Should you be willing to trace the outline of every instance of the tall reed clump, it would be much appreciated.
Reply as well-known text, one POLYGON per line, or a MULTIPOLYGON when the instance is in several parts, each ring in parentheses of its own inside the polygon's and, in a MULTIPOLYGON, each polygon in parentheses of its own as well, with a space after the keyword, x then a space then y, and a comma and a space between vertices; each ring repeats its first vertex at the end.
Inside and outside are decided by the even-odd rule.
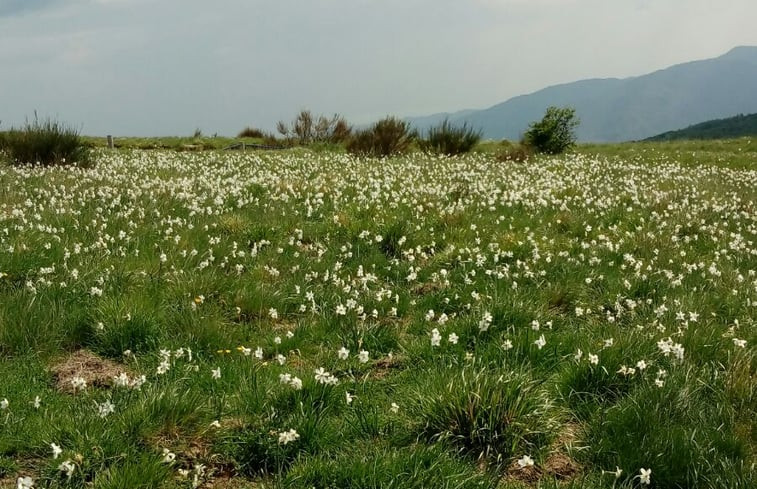
POLYGON ((421 149, 426 152, 441 154, 452 156, 470 152, 473 148, 480 140, 482 136, 482 131, 473 129, 466 122, 461 126, 454 126, 446 119, 440 124, 430 128, 426 138, 419 140, 419 144, 421 149))
POLYGON ((308 145, 314 143, 324 143, 337 144, 342 143, 348 140, 352 132, 352 128, 342 116, 335 114, 331 118, 321 115, 316 117, 308 110, 302 110, 289 125, 281 120, 277 124, 277 130, 285 140, 301 145, 308 145))
POLYGON ((367 129, 357 131, 350 140, 347 145, 348 152, 359 155, 381 157, 389 156, 407 152, 416 137, 408 122, 389 116, 377 122, 367 129))
POLYGON ((27 121, 21 129, 13 128, 6 132, 0 140, 0 149, 5 153, 12 164, 35 164, 45 166, 70 165, 88 166, 90 162, 90 153, 89 148, 83 140, 76 129, 63 123, 49 119, 40 120, 35 113, 33 122, 27 121))

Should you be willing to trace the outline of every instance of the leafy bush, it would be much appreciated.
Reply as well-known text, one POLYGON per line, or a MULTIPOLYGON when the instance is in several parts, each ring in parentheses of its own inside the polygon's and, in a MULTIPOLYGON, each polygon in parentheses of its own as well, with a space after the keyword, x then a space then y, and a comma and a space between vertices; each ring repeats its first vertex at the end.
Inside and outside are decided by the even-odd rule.
POLYGON ((89 148, 80 136, 77 130, 71 127, 49 119, 40 121, 36 115, 32 123, 26 122, 25 126, 21 129, 12 128, 0 137, 0 148, 14 164, 24 164, 29 163, 47 166, 78 164, 85 167, 89 162, 89 148))
POLYGON ((415 138, 415 133, 411 130, 408 122, 389 116, 377 122, 367 129, 359 131, 352 137, 347 146, 347 150, 353 154, 381 157, 404 153, 408 150, 415 138))
POLYGON ((576 140, 575 129, 578 125, 580 121, 575 115, 575 109, 568 107, 561 108, 550 106, 541 121, 531 123, 527 131, 524 136, 523 143, 542 153, 553 154, 559 154, 564 152, 574 146, 576 140))
POLYGON ((419 141, 420 146, 424 151, 448 155, 456 155, 469 152, 480 140, 483 133, 479 130, 475 130, 465 123, 459 127, 453 126, 446 118, 442 123, 429 129, 427 137, 419 141))

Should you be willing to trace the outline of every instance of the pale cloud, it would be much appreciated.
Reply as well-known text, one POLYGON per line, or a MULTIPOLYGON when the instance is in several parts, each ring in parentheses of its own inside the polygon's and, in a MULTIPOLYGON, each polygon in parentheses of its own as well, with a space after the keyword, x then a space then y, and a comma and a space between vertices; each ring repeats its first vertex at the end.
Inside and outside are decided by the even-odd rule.
POLYGON ((212 3, 202 0, 0 0, 0 105, 4 124, 20 123, 34 110, 60 116, 94 134, 187 134, 199 126, 207 133, 233 134, 248 124, 272 128, 278 119, 289 119, 302 107, 325 113, 340 112, 352 121, 362 123, 387 114, 418 115, 469 108, 483 108, 548 85, 595 77, 618 77, 638 75, 684 61, 718 56, 736 45, 757 44, 757 34, 750 19, 757 18, 757 1, 731 0, 715 7, 707 0, 624 1, 590 0, 284 0, 227 0, 212 3))

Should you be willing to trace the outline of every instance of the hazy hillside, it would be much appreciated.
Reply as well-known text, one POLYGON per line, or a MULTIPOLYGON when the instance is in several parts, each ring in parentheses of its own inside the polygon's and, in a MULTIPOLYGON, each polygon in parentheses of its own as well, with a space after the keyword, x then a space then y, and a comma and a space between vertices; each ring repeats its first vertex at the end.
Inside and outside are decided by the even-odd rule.
POLYGON ((549 87, 527 95, 518 96, 484 110, 468 110, 455 113, 407 119, 421 130, 447 117, 454 123, 466 122, 483 130, 484 137, 496 139, 518 139, 531 121, 539 119, 549 105, 574 106, 581 121, 577 134, 581 141, 618 141, 643 139, 663 132, 677 129, 705 120, 728 117, 738 113, 757 112, 757 47, 738 47, 719 57, 677 65, 642 76, 620 79, 591 79, 549 87))
POLYGON ((737 138, 747 136, 757 136, 757 114, 745 115, 741 114, 733 117, 708 121, 693 125, 686 128, 674 131, 669 131, 646 139, 650 141, 686 140, 703 139, 714 139, 737 138))

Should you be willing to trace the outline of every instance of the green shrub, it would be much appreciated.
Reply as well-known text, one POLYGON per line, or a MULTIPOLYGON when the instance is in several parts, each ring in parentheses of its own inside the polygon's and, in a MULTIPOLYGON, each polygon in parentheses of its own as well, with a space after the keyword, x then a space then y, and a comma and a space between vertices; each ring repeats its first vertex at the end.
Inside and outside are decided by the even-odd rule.
POLYGON ((480 141, 483 133, 479 130, 475 130, 465 123, 461 126, 457 127, 452 125, 446 118, 442 123, 429 129, 427 137, 419 141, 420 148, 427 152, 449 155, 456 155, 470 152, 475 145, 480 141))
POLYGON ((31 124, 27 121, 24 127, 20 129, 12 128, 0 137, 0 148, 8 157, 13 164, 36 164, 49 166, 77 164, 81 166, 89 165, 89 148, 83 140, 76 129, 59 122, 48 119, 40 121, 35 114, 34 120, 31 124))
POLYGON ((542 153, 553 154, 560 154, 573 147, 576 141, 575 128, 579 125, 579 120, 575 115, 575 109, 568 107, 561 108, 550 106, 541 121, 531 123, 527 131, 524 136, 523 143, 542 153))
POLYGON ((347 150, 353 154, 378 157, 395 155, 407 152, 415 138, 415 134, 411 130, 408 122, 389 116, 377 122, 367 129, 359 131, 351 138, 347 146, 347 150))
POLYGON ((261 139, 266 137, 266 134, 261 130, 257 128, 251 127, 248 126, 241 131, 238 135, 239 138, 259 138, 261 139))
POLYGON ((512 162, 519 163, 527 161, 533 154, 533 150, 530 146, 523 144, 513 145, 509 143, 496 153, 496 159, 501 162, 512 162))

